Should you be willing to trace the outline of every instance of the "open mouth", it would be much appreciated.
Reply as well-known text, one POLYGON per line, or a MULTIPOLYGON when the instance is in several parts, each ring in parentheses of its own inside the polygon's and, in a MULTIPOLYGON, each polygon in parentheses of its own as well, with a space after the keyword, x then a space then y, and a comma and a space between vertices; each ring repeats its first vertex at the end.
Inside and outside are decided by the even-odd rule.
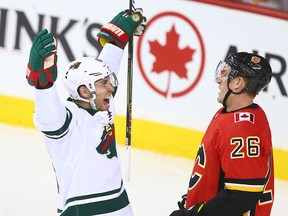
POLYGON ((107 107, 109 107, 109 98, 105 98, 104 101, 104 105, 107 107))

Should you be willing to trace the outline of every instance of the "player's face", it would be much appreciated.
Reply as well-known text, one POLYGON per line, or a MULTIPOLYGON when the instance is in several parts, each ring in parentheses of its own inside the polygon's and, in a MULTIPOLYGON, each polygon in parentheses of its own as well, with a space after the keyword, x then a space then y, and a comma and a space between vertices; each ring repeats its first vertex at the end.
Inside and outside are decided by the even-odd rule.
POLYGON ((224 99, 225 96, 228 91, 227 81, 228 79, 228 75, 231 71, 231 68, 224 62, 220 62, 217 67, 215 74, 215 78, 217 83, 218 83, 218 87, 220 91, 218 94, 217 100, 219 103, 223 103, 224 99))
POLYGON ((96 106, 97 110, 101 111, 105 111, 109 109, 109 100, 112 96, 112 92, 114 91, 114 86, 111 84, 109 75, 101 80, 99 80, 94 83, 96 91, 96 98, 94 102, 96 106))

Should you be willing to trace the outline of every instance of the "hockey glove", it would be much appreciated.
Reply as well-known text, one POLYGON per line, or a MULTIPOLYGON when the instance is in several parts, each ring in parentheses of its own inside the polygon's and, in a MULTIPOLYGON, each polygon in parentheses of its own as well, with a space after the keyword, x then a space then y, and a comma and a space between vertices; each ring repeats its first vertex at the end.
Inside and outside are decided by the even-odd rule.
POLYGON ((179 209, 184 209, 186 204, 187 194, 186 194, 182 196, 182 200, 180 201, 178 201, 178 204, 177 202, 179 209))
POLYGON ((28 82, 31 86, 35 86, 35 88, 40 89, 50 88, 56 80, 57 76, 57 61, 56 46, 56 42, 54 38, 50 32, 49 34, 47 29, 45 29, 38 33, 38 34, 35 38, 32 45, 30 52, 29 61, 27 68, 26 74, 26 78, 28 82))
POLYGON ((199 203, 188 209, 182 209, 174 211, 169 215, 171 216, 201 216, 201 213, 200 212, 205 204, 205 202, 200 202, 202 203, 199 203))
POLYGON ((137 8, 132 14, 129 14, 129 10, 126 10, 121 12, 116 16, 107 24, 102 27, 97 35, 98 37, 98 41, 101 47, 102 47, 108 42, 113 43, 117 46, 123 49, 129 40, 133 35, 138 36, 140 36, 145 31, 146 27, 146 19, 147 18, 142 15, 142 10, 141 8, 137 8))

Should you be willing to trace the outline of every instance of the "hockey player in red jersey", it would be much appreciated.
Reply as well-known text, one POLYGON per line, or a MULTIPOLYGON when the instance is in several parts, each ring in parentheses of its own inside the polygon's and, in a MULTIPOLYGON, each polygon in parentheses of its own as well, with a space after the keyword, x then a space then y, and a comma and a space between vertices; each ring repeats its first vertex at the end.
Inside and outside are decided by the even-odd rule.
POLYGON ((271 133, 268 121, 264 111, 258 104, 254 103, 254 98, 261 90, 267 86, 271 79, 272 71, 270 66, 266 59, 258 55, 242 52, 229 56, 225 62, 220 62, 216 70, 215 78, 220 90, 217 98, 218 102, 223 104, 223 108, 217 111, 209 125, 203 138, 197 154, 189 183, 187 194, 183 196, 182 201, 178 203, 180 209, 172 212, 169 216, 265 216, 269 216, 272 208, 274 192, 273 154, 272 149, 271 133))
POLYGON ((61 101, 54 83, 57 78, 57 53, 54 36, 45 29, 36 36, 31 48, 26 76, 28 83, 35 87, 35 102, 34 123, 37 128, 42 131, 44 140, 54 168, 57 179, 59 196, 58 213, 62 216, 90 216, 94 215, 117 216, 133 216, 132 209, 123 183, 117 146, 115 136, 114 118, 116 114, 114 104, 114 97, 116 93, 118 84, 117 77, 119 70, 124 48, 130 38, 134 35, 141 35, 145 29, 145 18, 140 9, 136 9, 131 15, 128 9, 121 12, 106 25, 101 28, 98 34, 99 43, 103 48, 98 57, 85 57, 79 58, 69 64, 66 71, 62 72, 64 85, 68 91, 69 97, 67 101, 61 101))

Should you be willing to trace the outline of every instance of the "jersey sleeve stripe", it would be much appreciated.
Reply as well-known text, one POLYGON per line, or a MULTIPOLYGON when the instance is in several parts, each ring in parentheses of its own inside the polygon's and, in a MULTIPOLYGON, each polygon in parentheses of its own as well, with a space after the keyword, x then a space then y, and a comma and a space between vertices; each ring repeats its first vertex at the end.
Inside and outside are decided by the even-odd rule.
POLYGON ((228 184, 232 184, 249 185, 265 185, 267 181, 267 179, 263 178, 247 179, 236 179, 226 178, 225 177, 224 182, 228 184))
POLYGON ((67 111, 66 118, 64 125, 59 129, 55 131, 42 131, 45 135, 47 137, 51 139, 59 139, 66 135, 67 134, 69 130, 69 126, 71 122, 72 118, 72 114, 70 110, 66 108, 67 111))
POLYGON ((264 189, 264 185, 255 185, 241 184, 229 183, 225 183, 226 189, 231 190, 235 190, 247 192, 262 192, 264 189))

